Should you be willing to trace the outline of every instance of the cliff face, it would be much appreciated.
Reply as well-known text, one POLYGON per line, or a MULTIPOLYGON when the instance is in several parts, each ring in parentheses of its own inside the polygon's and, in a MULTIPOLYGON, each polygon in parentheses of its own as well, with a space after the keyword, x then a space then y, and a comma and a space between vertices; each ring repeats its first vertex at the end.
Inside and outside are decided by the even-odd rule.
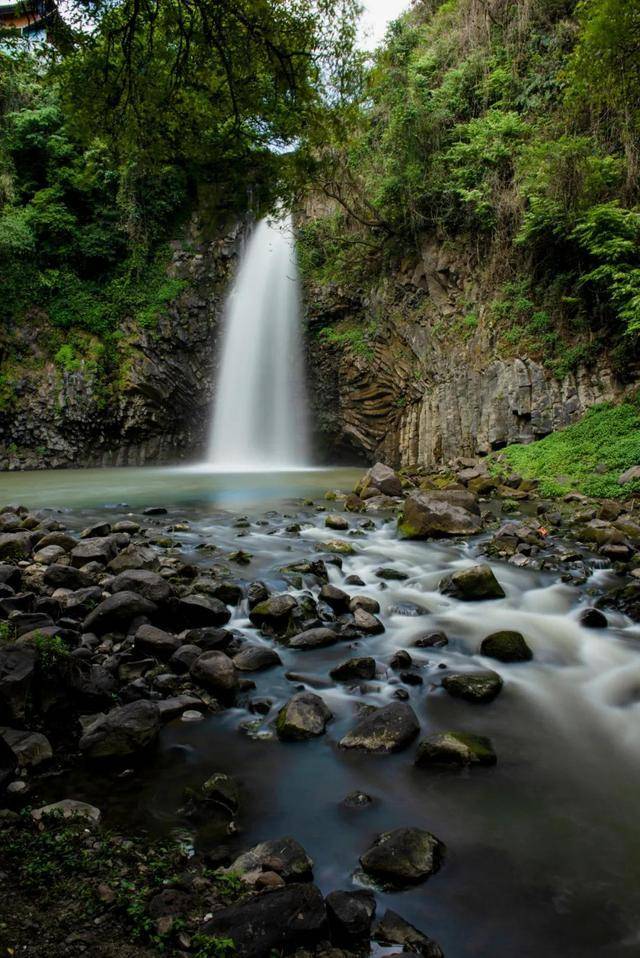
POLYGON ((624 390, 605 359, 592 369, 582 366, 559 379, 544 363, 544 356, 536 360, 506 351, 486 309, 486 297, 470 264, 432 243, 426 242, 418 262, 405 263, 368 291, 331 287, 323 290, 307 288, 310 386, 320 445, 329 459, 344 455, 384 460, 397 466, 420 464, 431 466, 462 456, 484 455, 510 443, 532 441, 576 420, 594 403, 619 398, 624 390), (471 324, 464 323, 465 314, 474 317, 471 324))
POLYGON ((193 219, 183 239, 173 242, 169 275, 185 281, 185 289, 149 329, 130 323, 123 326, 117 349, 116 375, 107 383, 88 362, 73 370, 64 370, 47 357, 41 341, 47 330, 35 321, 19 331, 23 354, 26 347, 34 361, 15 370, 12 401, 0 414, 0 468, 31 468, 103 465, 137 465, 194 459, 204 450, 214 378, 215 343, 227 285, 235 261, 241 229, 237 226, 220 239, 203 239, 198 217, 193 219))

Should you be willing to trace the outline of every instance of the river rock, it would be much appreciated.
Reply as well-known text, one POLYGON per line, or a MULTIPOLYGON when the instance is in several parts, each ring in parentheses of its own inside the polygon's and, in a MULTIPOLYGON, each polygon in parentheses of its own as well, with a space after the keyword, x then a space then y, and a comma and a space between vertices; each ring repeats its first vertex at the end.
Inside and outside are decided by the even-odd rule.
POLYGON ((490 739, 486 737, 457 731, 448 731, 430 735, 419 743, 414 764, 419 767, 444 766, 454 766, 458 767, 476 764, 485 765, 495 765, 497 760, 490 739))
POLYGON ((83 819, 93 824, 99 824, 101 817, 101 812, 99 808, 84 802, 71 799, 65 799, 36 809, 34 809, 31 813, 33 819, 38 822, 50 816, 60 816, 65 819, 83 819))
POLYGON ((335 644, 339 639, 339 635, 331 629, 322 627, 318 627, 299 633, 291 638, 288 643, 289 647, 293 649, 305 651, 328 646, 335 644))
POLYGON ((195 661, 204 652, 201 648, 194 644, 187 643, 182 645, 172 654, 168 664, 176 673, 181 674, 188 672, 195 661))
POLYGON ((432 834, 424 829, 411 827, 396 829, 379 835, 372 846, 361 856, 360 861, 364 871, 376 880, 393 885, 404 885, 423 881, 438 870, 441 864, 444 852, 444 845, 432 834))
POLYGON ((16 757, 20 768, 26 768, 35 767, 53 758, 53 751, 49 740, 41 733, 2 727, 0 731, 0 735, 11 749, 16 757))
POLYGON ((74 567, 79 568, 91 562, 97 562, 105 566, 114 556, 116 552, 116 546, 111 536, 81 540, 71 551, 71 563, 74 567))
POLYGON ((218 599, 204 595, 190 594, 177 600, 175 614, 179 620, 182 628, 193 628, 225 625, 231 617, 231 613, 223 602, 218 599))
POLYGON ((128 570, 153 569, 157 568, 158 564, 158 557, 156 553, 152 548, 140 545, 129 544, 119 552, 108 564, 108 570, 117 575, 128 570))
POLYGON ((0 560, 10 560, 15 561, 27 559, 31 555, 33 542, 31 534, 27 532, 15 532, 13 533, 4 533, 0 534, 0 560))
POLYGON ((410 705, 399 701, 380 708, 362 718, 353 729, 340 740, 339 747, 361 749, 368 751, 386 753, 400 751, 409 745, 417 736, 420 726, 416 715, 410 705))
POLYGON ((608 627, 608 621, 605 615, 600 610, 593 608, 586 608, 581 611, 578 618, 579 623, 585 628, 594 629, 603 629, 608 627))
POLYGON ((375 677, 376 669, 375 659, 371 657, 355 657, 344 662, 333 668, 330 672, 330 676, 337 681, 364 680, 370 680, 375 677))
POLYGON ((320 599, 328 604, 335 612, 340 613, 348 611, 350 600, 350 596, 345 592, 339 588, 329 583, 323 585, 320 591, 320 599))
POLYGON ((293 626, 292 616, 298 605, 296 599, 291 595, 285 593, 270 597, 254 605, 250 610, 249 617, 252 623, 265 632, 279 636, 284 636, 291 633, 293 626))
POLYGON ((77 590, 91 586, 92 582, 92 577, 88 574, 71 566, 59 564, 52 564, 47 567, 44 573, 43 579, 44 583, 54 589, 61 588, 77 590))
POLYGON ((38 563, 44 565, 48 565, 56 563, 62 556, 66 554, 64 549, 55 545, 51 545, 39 549, 33 554, 33 560, 38 563))
POLYGON ((618 480, 621 486, 636 480, 640 480, 640 465, 635 465, 622 472, 618 480))
POLYGON ((75 590, 65 595, 64 602, 64 615, 76 619, 84 619, 99 603, 102 599, 103 594, 101 589, 96 586, 91 586, 86 588, 75 590))
POLYGON ((141 700, 114 709, 102 716, 85 728, 79 744, 80 751, 90 758, 104 758, 127 757, 140 752, 154 743, 160 730, 160 715, 157 705, 149 701, 141 700))
POLYGON ((313 868, 313 862, 304 849, 296 840, 290 837, 284 837, 279 839, 262 842, 245 852, 235 859, 228 869, 229 873, 243 876, 258 871, 267 871, 274 872, 288 883, 311 880, 313 868))
POLYGON ((395 912, 388 909, 373 930, 372 939, 382 945, 389 946, 399 946, 403 952, 416 953, 427 958, 444 958, 443 951, 437 943, 412 925, 395 912))
POLYGON ((236 811, 239 807, 240 803, 240 791, 238 783, 232 776, 218 771, 208 778, 201 787, 201 792, 202 798, 206 801, 212 801, 220 803, 224 805, 232 811, 236 811))
POLYGON ((247 603, 250 610, 254 608, 256 605, 265 601, 269 598, 269 591, 265 583, 258 581, 252 581, 247 588, 247 603))
POLYGON ((477 672, 455 673, 445 676, 442 682, 443 686, 450 695, 474 703, 488 703, 494 700, 503 688, 503 682, 499 674, 491 670, 477 672))
POLYGON ((328 893, 325 901, 332 939, 335 943, 348 945, 354 942, 368 940, 370 935, 371 927, 376 909, 376 901, 372 892, 367 890, 349 891, 339 891, 328 893))
POLYGON ((367 611, 363 608, 357 607, 354 613, 354 624, 357 629, 366 635, 375 635, 385 632, 384 626, 378 618, 367 611))
POLYGON ((326 527, 336 531, 345 531, 349 529, 349 522, 343 515, 337 514, 330 514, 325 517, 325 525, 326 527))
POLYGON ((203 653, 192 663, 190 670, 191 677, 196 681, 215 692, 224 695, 232 695, 238 687, 238 676, 232 660, 223 652, 216 650, 211 650, 203 653))
POLYGON ((38 549, 42 549, 51 546, 56 546, 62 548, 65 553, 70 551, 78 544, 76 539, 68 533, 63 531, 52 531, 41 538, 38 542, 38 549))
POLYGON ((411 493, 405 501, 398 523, 398 532, 401 537, 407 539, 441 538, 462 535, 472 535, 481 531, 482 525, 476 495, 466 490, 437 490, 426 492, 417 491, 411 493))
POLYGON ((439 591, 462 601, 474 601, 503 598, 505 597, 505 592, 497 580, 491 568, 487 565, 476 565, 469 568, 460 570, 442 579, 439 585, 439 591))
POLYGON ((243 595, 242 587, 232 582, 222 581, 214 583, 210 594, 215 598, 227 605, 236 606, 242 601, 243 595))
POLYGON ((362 609, 372 615, 380 612, 380 605, 378 601, 371 597, 366 595, 358 595, 351 598, 349 605, 349 610, 354 614, 357 609, 362 609))
POLYGON ((0 648, 0 718, 20 723, 24 722, 26 705, 32 690, 35 674, 37 655, 33 648, 12 644, 0 648))
POLYGON ((354 489, 355 494, 363 498, 372 491, 381 493, 387 496, 397 497, 402 495, 402 483, 400 477, 388 466, 379 462, 372 466, 367 472, 354 489))
POLYGON ((83 628, 85 632, 94 632, 99 635, 109 631, 126 631, 132 620, 142 616, 151 616, 157 609, 156 605, 137 593, 130 591, 123 591, 110 596, 99 603, 93 611, 84 620, 83 628))
POLYGON ((507 663, 530 661, 534 656, 521 633, 515 631, 503 630, 491 634, 482 640, 480 651, 482 655, 507 663))
POLYGON ((214 938, 228 938, 234 941, 234 955, 238 958, 260 958, 275 953, 289 953, 297 948, 312 947, 326 935, 327 920, 323 898, 319 890, 312 884, 293 884, 270 890, 246 902, 232 905, 218 911, 202 928, 204 933, 214 938))
POLYGON ((151 570, 143 569, 135 569, 122 572, 115 576, 110 587, 113 594, 124 591, 130 591, 138 593, 148 600, 157 604, 161 604, 167 601, 173 593, 173 588, 164 578, 151 570))
POLYGON ((163 655, 171 656, 180 647, 181 641, 178 637, 148 624, 141 625, 135 634, 134 639, 135 645, 140 651, 162 656, 163 655))
POLYGON ((243 648, 233 657, 233 663, 236 669, 246 672, 250 672, 261 671, 282 664, 280 657, 275 650, 267 646, 257 645, 253 645, 243 648))
POLYGON ((276 730, 279 738, 284 740, 293 741, 303 740, 324 734, 327 722, 332 718, 332 713, 321 697, 312 692, 304 691, 293 696, 279 712, 276 721, 276 730))

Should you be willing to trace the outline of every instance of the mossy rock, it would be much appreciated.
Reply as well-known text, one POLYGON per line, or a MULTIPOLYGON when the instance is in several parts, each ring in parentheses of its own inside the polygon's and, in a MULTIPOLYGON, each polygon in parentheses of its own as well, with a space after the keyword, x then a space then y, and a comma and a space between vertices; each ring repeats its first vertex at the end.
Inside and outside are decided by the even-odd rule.
POLYGON ((534 656, 521 633, 515 631, 503 630, 491 634, 482 641, 480 650, 481 654, 506 663, 530 661, 534 656))
POLYGON ((419 767, 442 766, 462 767, 476 764, 489 766, 496 764, 497 758, 489 738, 459 731, 447 731, 432 735, 420 742, 418 748, 414 764, 419 767))

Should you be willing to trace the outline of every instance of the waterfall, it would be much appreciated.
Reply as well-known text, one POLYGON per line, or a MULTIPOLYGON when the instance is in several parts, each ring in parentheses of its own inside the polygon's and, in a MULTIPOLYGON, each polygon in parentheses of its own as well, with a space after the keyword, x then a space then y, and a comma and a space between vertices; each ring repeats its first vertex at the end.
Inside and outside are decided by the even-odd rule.
POLYGON ((302 347, 300 330, 301 308, 300 287, 291 218, 287 216, 280 219, 263 219, 254 230, 246 247, 226 306, 220 368, 214 400, 208 460, 211 467, 224 470, 251 470, 299 468, 308 464, 308 447, 302 347))

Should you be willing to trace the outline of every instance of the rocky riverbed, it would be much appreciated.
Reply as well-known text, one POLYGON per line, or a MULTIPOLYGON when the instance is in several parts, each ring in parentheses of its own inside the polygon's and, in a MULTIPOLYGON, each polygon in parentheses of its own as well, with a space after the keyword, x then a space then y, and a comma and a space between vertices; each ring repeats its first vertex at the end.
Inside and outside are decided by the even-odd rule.
POLYGON ((243 513, 186 503, 33 510, 13 504, 0 512, 0 883, 0 942, 7 953, 31 956, 264 955, 287 953, 339 956, 412 952, 433 956, 615 955, 636 933, 637 896, 632 883, 635 824, 640 617, 640 510, 636 501, 539 500, 534 485, 512 475, 491 476, 483 463, 462 461, 433 474, 398 474, 379 463, 351 488, 243 513))

